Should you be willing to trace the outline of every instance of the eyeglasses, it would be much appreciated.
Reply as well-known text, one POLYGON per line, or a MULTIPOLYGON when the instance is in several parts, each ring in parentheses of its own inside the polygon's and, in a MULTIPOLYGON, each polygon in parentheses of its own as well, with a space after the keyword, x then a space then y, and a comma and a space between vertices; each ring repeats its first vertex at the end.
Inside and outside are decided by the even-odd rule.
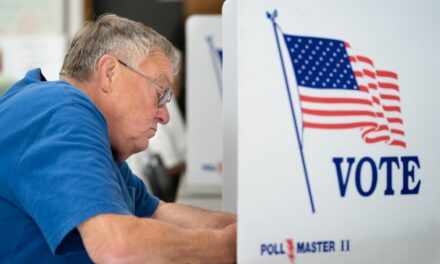
POLYGON ((167 103, 169 103, 172 97, 172 92, 171 88, 167 87, 168 88, 163 88, 159 83, 158 85, 157 81, 143 74, 139 71, 132 67, 127 64, 119 59, 117 59, 118 62, 125 67, 156 86, 159 87, 160 92, 158 98, 157 105, 159 108, 164 106, 167 103))

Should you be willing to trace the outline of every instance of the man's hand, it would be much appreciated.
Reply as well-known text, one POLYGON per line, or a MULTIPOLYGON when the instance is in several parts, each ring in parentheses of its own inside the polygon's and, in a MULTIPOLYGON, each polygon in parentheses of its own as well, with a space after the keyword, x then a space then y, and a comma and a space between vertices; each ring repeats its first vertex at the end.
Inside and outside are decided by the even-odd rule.
POLYGON ((167 222, 180 227, 193 229, 200 228, 221 229, 233 223, 236 223, 236 215, 220 212, 216 212, 200 208, 187 205, 178 204, 170 203, 166 203, 161 201, 153 216, 153 218, 158 220, 167 222))
POLYGON ((160 220, 139 218, 131 215, 103 214, 87 220, 78 227, 86 250, 93 261, 99 263, 174 263, 236 263, 236 222, 221 228, 199 228, 187 229, 160 220))
MULTIPOLYGON (((232 224, 224 228, 224 236, 226 237, 227 241, 227 245, 229 246, 229 250, 231 255, 236 256, 236 252, 237 244, 236 246, 237 240, 237 224, 235 223, 232 224)), ((234 264, 236 261, 237 260, 234 260, 234 264)))

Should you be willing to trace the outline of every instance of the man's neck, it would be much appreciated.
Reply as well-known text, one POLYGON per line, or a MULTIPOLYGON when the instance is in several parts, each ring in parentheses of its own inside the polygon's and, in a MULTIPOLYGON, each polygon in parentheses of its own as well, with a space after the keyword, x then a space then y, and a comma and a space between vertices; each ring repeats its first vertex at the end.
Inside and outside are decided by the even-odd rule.
POLYGON ((96 86, 93 81, 83 81, 67 76, 62 75, 60 78, 62 80, 77 88, 86 94, 91 100, 95 105, 98 105, 98 96, 96 86))

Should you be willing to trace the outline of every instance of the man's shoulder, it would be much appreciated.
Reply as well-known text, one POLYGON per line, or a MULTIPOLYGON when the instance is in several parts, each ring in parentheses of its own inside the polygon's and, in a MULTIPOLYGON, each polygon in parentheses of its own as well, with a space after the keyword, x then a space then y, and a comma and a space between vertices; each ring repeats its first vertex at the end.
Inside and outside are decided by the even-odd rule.
POLYGON ((48 81, 35 83, 28 86, 23 92, 23 99, 33 98, 32 103, 37 104, 41 108, 47 108, 56 107, 60 105, 73 104, 78 104, 95 107, 93 103, 82 91, 62 80, 58 80, 56 81, 48 81), (37 103, 41 102, 41 104, 37 103))
POLYGON ((88 104, 93 104, 91 100, 81 91, 75 87, 63 80, 47 81, 40 69, 34 69, 27 72, 25 76, 14 84, 6 93, 4 98, 13 98, 26 99, 27 97, 31 97, 35 99, 34 102, 37 100, 44 100, 48 102, 61 102, 75 100, 88 104))
POLYGON ((38 119, 38 117, 42 117, 60 110, 66 111, 67 109, 75 114, 75 111, 87 111, 91 112, 99 119, 103 118, 102 114, 88 96, 77 88, 62 80, 52 81, 46 81, 40 71, 34 70, 29 72, 23 79, 10 88, 0 101, 0 105, 3 105, 4 114, 8 113, 14 115, 19 113, 22 117, 33 116, 38 119), (75 107, 65 107, 70 105, 75 107))
POLYGON ((4 96, 0 97, 0 127, 7 127, 9 132, 3 132, 3 139, 19 138, 31 134, 37 133, 41 135, 58 132, 63 134, 62 129, 83 131, 84 130, 101 133, 103 137, 106 137, 106 123, 102 114, 92 101, 82 92, 78 89, 64 81, 60 80, 56 81, 46 81, 38 76, 41 71, 33 71, 11 88, 4 96))

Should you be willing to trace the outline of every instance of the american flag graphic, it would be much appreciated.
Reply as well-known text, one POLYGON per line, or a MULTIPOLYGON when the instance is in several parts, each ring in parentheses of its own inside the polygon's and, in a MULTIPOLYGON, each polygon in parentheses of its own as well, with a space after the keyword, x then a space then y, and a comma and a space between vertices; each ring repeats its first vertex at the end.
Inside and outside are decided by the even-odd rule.
POLYGON ((215 74, 220 97, 222 97, 222 71, 223 53, 222 48, 216 47, 214 44, 213 37, 211 36, 207 36, 206 38, 208 45, 212 62, 213 67, 215 74))
POLYGON ((221 48, 218 48, 216 51, 219 58, 220 64, 222 64, 223 58, 223 52, 221 48))
POLYGON ((298 87, 302 113, 303 127, 315 129, 359 129, 362 139, 367 143, 382 143, 406 148, 405 137, 401 113, 398 77, 396 73, 389 71, 376 69, 372 60, 365 56, 354 54, 349 44, 339 40, 282 34, 291 59, 298 87))

